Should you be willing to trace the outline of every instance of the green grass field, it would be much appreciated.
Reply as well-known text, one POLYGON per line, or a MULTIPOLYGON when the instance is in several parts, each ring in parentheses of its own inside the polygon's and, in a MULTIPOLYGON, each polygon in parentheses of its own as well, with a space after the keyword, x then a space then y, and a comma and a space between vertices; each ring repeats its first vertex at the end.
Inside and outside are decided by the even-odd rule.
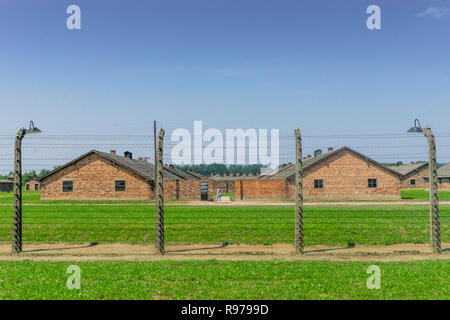
MULTIPOLYGON (((40 200, 40 195, 38 191, 23 191, 23 202, 29 204, 101 204, 153 204, 154 200, 46 200, 44 201, 40 200)), ((405 200, 429 200, 429 194, 427 190, 417 189, 419 190, 401 190, 401 198, 405 200)), ((11 204, 13 200, 13 193, 0 192, 0 204, 11 204)), ((443 201, 450 201, 450 191, 439 191, 439 199, 443 201)), ((228 196, 235 199, 235 193, 225 193, 221 196, 228 196)), ((325 203, 330 201, 321 201, 325 203)), ((353 201, 357 203, 362 201, 353 201)), ((213 197, 217 196, 213 193, 213 197)), ((293 200, 285 200, 289 202, 293 200)), ((175 201, 169 201, 170 203, 175 201)))
POLYGON ((375 263, 381 269, 381 288, 369 290, 366 285, 369 276, 366 272, 368 266, 374 263, 366 262, 343 262, 309 261, 286 262, 276 261, 222 261, 211 260, 207 261, 113 262, 0 262, 0 300, 7 299, 450 299, 450 264, 439 261, 432 261, 375 263), (81 269, 81 290, 67 290, 66 285, 67 278, 66 269, 70 264, 77 264, 81 269))
MULTIPOLYGON (((0 299, 371 299, 450 299, 450 262, 442 261, 388 262, 279 261, 209 261, 164 261, 122 262, 108 261, 76 262, 0 261, 0 299), (72 263, 82 268, 82 290, 68 290, 66 269, 72 263), (369 290, 366 286, 368 275, 365 270, 372 264, 378 265, 382 269, 381 290, 369 290)), ((23 242, 153 242, 155 237, 155 207, 144 202, 115 203, 81 202, 58 202, 48 205, 39 205, 38 193, 24 193, 27 204, 23 208, 23 242)), ((294 208, 285 206, 235 207, 209 206, 205 207, 175 206, 168 204, 165 208, 165 228, 166 242, 201 243, 225 242, 269 244, 279 242, 294 242, 294 208)), ((428 206, 372 206, 335 207, 329 206, 305 207, 304 214, 305 244, 343 245, 354 244, 426 243, 429 239, 428 218, 428 206)), ((0 242, 9 242, 11 238, 12 206, 2 205, 0 209, 0 242)), ((442 242, 450 242, 450 206, 440 206, 442 242)), ((9 195, 1 194, 0 203, 6 199, 9 195)))
MULTIPOLYGON (((39 191, 26 191, 24 190, 22 194, 23 203, 26 204, 153 204, 155 200, 44 200, 46 201, 40 200, 40 195, 39 191)), ((13 204, 13 192, 0 192, 0 204, 13 204)))
MULTIPOLYGON (((48 206, 28 205, 23 207, 23 237, 25 242, 153 242, 155 234, 155 206, 112 205, 82 206, 48 206)), ((171 206, 167 205, 165 209, 165 228, 166 242, 205 243, 221 242, 238 243, 252 243, 269 244, 277 242, 292 242, 294 237, 294 207, 214 207, 171 206)), ((331 245, 340 244, 382 244, 405 243, 427 243, 429 235, 428 223, 429 221, 427 206, 329 207, 305 207, 304 215, 305 245, 318 244, 331 245)), ((0 241, 6 242, 10 240, 12 218, 12 206, 0 206, 0 241)), ((442 241, 450 241, 450 206, 440 206, 442 241)))
MULTIPOLYGON (((420 189, 416 190, 402 190, 401 193, 401 198, 407 200, 407 199, 418 200, 428 200, 429 198, 429 191, 425 190, 421 190, 420 189)), ((450 191, 439 191, 438 195, 439 199, 439 200, 446 201, 450 201, 450 191)))
MULTIPOLYGON (((235 198, 235 193, 222 193, 222 197, 227 197, 227 196, 231 198, 235 198)), ((215 197, 218 195, 215 193, 214 192, 213 197, 215 197)))

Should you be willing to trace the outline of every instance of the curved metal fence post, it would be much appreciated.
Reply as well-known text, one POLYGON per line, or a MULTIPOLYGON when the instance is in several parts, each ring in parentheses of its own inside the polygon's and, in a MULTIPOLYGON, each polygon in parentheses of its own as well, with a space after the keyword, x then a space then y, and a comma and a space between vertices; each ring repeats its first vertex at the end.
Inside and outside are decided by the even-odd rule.
POLYGON ((437 167, 436 144, 435 138, 433 132, 429 127, 424 127, 423 132, 428 139, 429 151, 429 173, 430 195, 430 241, 431 247, 433 251, 439 254, 441 253, 441 246, 440 223, 439 211, 438 194, 438 186, 437 167))

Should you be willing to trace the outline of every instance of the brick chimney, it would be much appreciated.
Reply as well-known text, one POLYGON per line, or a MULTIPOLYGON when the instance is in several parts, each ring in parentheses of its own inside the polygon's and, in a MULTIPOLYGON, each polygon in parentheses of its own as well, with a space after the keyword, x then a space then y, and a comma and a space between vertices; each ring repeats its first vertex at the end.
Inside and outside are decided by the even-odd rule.
POLYGON ((249 173, 249 176, 252 176, 252 173, 249 173))
POLYGON ((307 158, 310 159, 311 157, 311 155, 307 155, 307 158))
POLYGON ((322 150, 320 149, 318 149, 314 151, 314 157, 320 156, 322 154, 322 150))
POLYGON ((112 155, 116 155, 116 150, 110 150, 110 154, 112 155))
POLYGON ((142 161, 144 159, 142 157, 138 157, 138 160, 142 161))
POLYGON ((413 161, 411 161, 411 164, 415 164, 415 162, 413 161))
POLYGON ((333 151, 333 147, 328 147, 328 152, 329 152, 333 151))
POLYGON ((124 157, 130 159, 132 159, 132 153, 128 151, 125 151, 124 153, 124 157))

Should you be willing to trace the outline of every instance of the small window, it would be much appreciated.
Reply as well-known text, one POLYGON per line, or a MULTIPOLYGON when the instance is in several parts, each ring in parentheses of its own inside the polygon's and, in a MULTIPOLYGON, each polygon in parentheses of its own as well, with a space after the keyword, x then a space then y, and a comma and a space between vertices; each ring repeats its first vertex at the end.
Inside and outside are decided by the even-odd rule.
POLYGON ((35 191, 38 191, 39 189, 39 184, 35 184, 35 191))
POLYGON ((411 179, 410 182, 411 185, 415 185, 416 184, 416 180, 415 179, 411 179))
POLYGON ((30 190, 30 185, 28 184, 26 184, 26 189, 27 191, 30 190))
POLYGON ((116 180, 115 183, 115 191, 125 191, 126 189, 126 181, 122 180, 116 180))
POLYGON ((321 179, 317 179, 319 180, 314 180, 314 188, 323 188, 323 180, 321 179))
POLYGON ((368 179, 368 187, 371 188, 377 188, 377 179, 368 179))
POLYGON ((442 178, 439 178, 438 180, 439 184, 442 184, 442 178))
POLYGON ((73 190, 73 181, 63 181, 63 192, 72 192, 73 190))

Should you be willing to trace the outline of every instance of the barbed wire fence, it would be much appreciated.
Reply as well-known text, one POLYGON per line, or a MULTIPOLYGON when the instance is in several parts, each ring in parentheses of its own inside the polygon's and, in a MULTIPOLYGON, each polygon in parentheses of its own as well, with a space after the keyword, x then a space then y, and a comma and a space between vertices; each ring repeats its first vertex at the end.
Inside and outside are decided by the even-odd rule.
MULTIPOLYGON (((92 201, 40 201, 38 193, 24 194, 25 203, 23 210, 24 242, 134 242, 153 243, 156 236, 155 229, 156 216, 153 201, 125 201, 120 203, 104 201, 101 205, 92 201)), ((289 206, 232 207, 222 206, 188 207, 166 205, 164 212, 165 242, 170 243, 248 243, 271 244, 279 242, 293 242, 295 238, 295 210, 292 202, 289 206)), ((378 207, 360 208, 356 207, 311 207, 306 202, 303 211, 304 245, 325 244, 331 245, 361 243, 373 244, 402 243, 424 243, 428 241, 429 214, 427 205, 390 208, 378 207)), ((150 129, 145 134, 111 135, 37 135, 23 140, 23 172, 44 169, 53 169, 93 149, 107 152, 112 149, 127 151, 154 160, 154 136, 150 129)), ((303 134, 303 156, 314 153, 315 149, 347 145, 381 162, 410 162, 405 159, 426 160, 428 155, 425 138, 414 135, 397 133, 385 134, 371 134, 358 132, 334 135, 303 134), (367 146, 361 141, 369 141, 367 146)), ((12 194, 1 194, 0 199, 0 216, 1 242, 9 242, 11 233, 12 194)), ((295 163, 296 157, 293 131, 280 130, 280 163, 295 163)), ((13 155, 13 136, 0 136, 0 173, 5 175, 12 171, 13 155)), ((164 128, 167 133, 164 142, 163 156, 170 165, 171 150, 177 142, 170 139, 170 133, 181 126, 190 130, 193 125, 161 122, 159 126, 164 128)), ((437 139, 443 139, 444 143, 438 143, 438 162, 446 162, 450 157, 450 132, 436 133, 437 139)), ((443 206, 440 214, 442 241, 449 241, 450 210, 443 206)), ((243 148, 247 155, 250 149, 248 145, 243 148)))

